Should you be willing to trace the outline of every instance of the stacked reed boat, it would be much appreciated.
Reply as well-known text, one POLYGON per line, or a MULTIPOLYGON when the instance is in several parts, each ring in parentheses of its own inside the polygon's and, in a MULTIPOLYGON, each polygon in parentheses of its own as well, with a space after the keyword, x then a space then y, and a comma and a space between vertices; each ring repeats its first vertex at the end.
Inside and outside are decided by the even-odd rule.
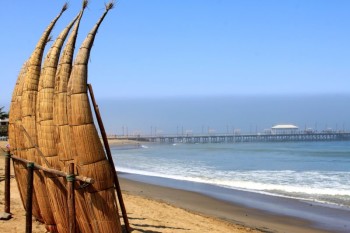
MULTIPOLYGON (((84 0, 82 8, 78 14, 59 35, 52 45, 44 59, 43 54, 47 42, 51 40, 50 35, 56 23, 67 8, 66 3, 44 32, 30 57, 24 64, 17 79, 11 100, 9 126, 9 141, 11 148, 11 153, 19 157, 36 163, 42 166, 67 172, 68 166, 73 161, 77 175, 89 177, 95 180, 93 184, 75 189, 77 232, 122 232, 114 186, 114 171, 107 159, 96 128, 94 122, 87 91, 88 63, 91 49, 99 27, 107 14, 113 7, 113 3, 106 4, 104 13, 90 32, 82 44, 74 60, 73 59, 75 44, 81 19, 88 2, 84 0)), ((48 232, 69 232, 66 180, 37 170, 34 175, 33 216, 44 223, 48 232)), ((14 160, 14 170, 23 204, 25 206, 27 179, 27 171, 24 164, 14 160)))

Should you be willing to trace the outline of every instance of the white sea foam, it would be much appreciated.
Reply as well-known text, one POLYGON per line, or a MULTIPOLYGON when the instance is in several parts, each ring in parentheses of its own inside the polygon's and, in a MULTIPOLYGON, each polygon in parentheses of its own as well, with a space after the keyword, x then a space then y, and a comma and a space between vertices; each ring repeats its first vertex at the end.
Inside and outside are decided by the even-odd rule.
MULTIPOLYGON (((291 177, 285 176, 287 174, 296 174, 296 172, 290 171, 281 171, 277 172, 265 171, 259 171, 245 172, 245 174, 235 172, 231 172, 231 180, 226 174, 226 177, 221 177, 211 173, 212 178, 203 174, 199 176, 192 176, 188 173, 174 174, 169 173, 170 170, 162 169, 163 172, 148 171, 131 169, 129 168, 119 168, 120 171, 128 173, 173 179, 194 182, 209 184, 234 189, 243 190, 267 194, 287 197, 301 199, 344 205, 344 203, 350 203, 350 189, 345 185, 339 184, 338 187, 328 188, 324 186, 331 186, 331 184, 323 182, 316 182, 316 184, 310 185, 306 183, 300 184, 296 182, 290 182, 291 177), (334 198, 339 198, 342 197, 340 201, 335 201, 334 198), (276 176, 280 176, 284 178, 276 179, 276 176), (237 177, 241 177, 242 179, 237 179, 237 177), (331 198, 334 201, 330 201, 331 198)), ((307 172, 303 174, 298 173, 299 179, 302 177, 307 177, 312 180, 310 176, 319 177, 320 173, 315 172, 309 173, 307 172)), ((350 176, 350 174, 338 174, 341 176, 350 176)), ((328 175, 326 174, 322 174, 321 177, 328 175)))
MULTIPOLYGON (((347 145, 327 154, 323 153, 314 153, 311 145, 299 144, 284 144, 273 146, 264 144, 252 146, 248 145, 194 145, 178 144, 178 146, 153 146, 146 150, 136 151, 122 151, 118 156, 118 170, 130 173, 210 184, 227 188, 245 190, 269 194, 336 204, 350 206, 350 170, 347 165, 350 160, 342 151, 350 151, 347 145), (297 147, 295 149, 288 147, 297 147)), ((319 151, 330 150, 328 145, 316 144, 315 148, 319 151)))

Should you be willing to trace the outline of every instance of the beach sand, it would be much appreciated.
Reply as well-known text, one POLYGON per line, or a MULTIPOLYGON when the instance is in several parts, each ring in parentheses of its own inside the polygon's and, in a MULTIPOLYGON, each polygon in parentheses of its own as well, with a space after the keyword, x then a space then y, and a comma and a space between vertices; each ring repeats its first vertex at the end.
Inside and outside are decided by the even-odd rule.
MULTIPOLYGON (((121 187, 123 191, 123 196, 129 219, 130 224, 134 233, 141 232, 155 233, 162 232, 211 232, 215 233, 222 232, 236 232, 240 233, 251 232, 285 232, 304 233, 328 232, 313 228, 307 221, 296 218, 278 215, 222 201, 193 192, 186 191, 158 186, 130 180, 131 179, 120 178, 121 187)), ((0 232, 25 232, 25 213, 20 198, 15 179, 11 178, 11 207, 12 219, 5 221, 0 219, 0 232)), ((0 156, 0 212, 4 211, 4 156, 0 156)), ((33 232, 46 232, 43 224, 33 221, 33 232)), ((6 145, 6 142, 0 142, 0 147, 6 145)))
MULTIPOLYGON (((158 232, 266 232, 309 233, 334 232, 322 229, 318 229, 310 222, 300 218, 276 214, 270 212, 244 206, 238 203, 225 202, 199 193, 154 185, 123 178, 119 178, 123 190, 126 196, 133 195, 134 197, 139 196, 148 199, 157 203, 162 203, 173 208, 170 219, 176 218, 173 226, 179 226, 183 223, 185 224, 182 228, 175 231, 155 231, 158 232), (214 221, 209 225, 215 228, 206 228, 202 221, 214 221), (202 225, 204 228, 193 229, 191 225, 202 225), (181 210, 185 214, 174 214, 176 210, 181 210), (223 229, 223 226, 232 228, 223 229), (187 231, 185 225, 189 226, 187 231)), ((148 207, 144 205, 145 214, 150 214, 150 218, 154 218, 152 214, 148 212, 148 207)), ((127 202, 128 213, 131 207, 127 202)), ((158 216, 163 216, 160 212, 158 216)), ((162 212, 165 209, 161 208, 162 212)))

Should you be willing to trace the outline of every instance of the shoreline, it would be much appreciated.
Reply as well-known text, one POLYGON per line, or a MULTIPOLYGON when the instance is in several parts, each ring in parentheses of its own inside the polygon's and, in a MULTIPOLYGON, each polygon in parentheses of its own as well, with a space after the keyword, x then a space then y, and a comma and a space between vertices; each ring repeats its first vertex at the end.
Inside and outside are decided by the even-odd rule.
MULTIPOLYGON (((213 233, 226 232, 246 233, 251 232, 283 232, 306 233, 345 232, 349 232, 349 226, 340 222, 332 223, 337 227, 331 230, 327 225, 332 219, 321 219, 326 225, 318 225, 304 217, 310 213, 307 208, 318 209, 318 213, 327 212, 335 219, 341 218, 346 220, 350 219, 349 209, 345 214, 340 210, 329 208, 325 206, 311 205, 307 202, 236 190, 232 192, 219 192, 220 196, 210 195, 211 190, 218 194, 216 187, 204 186, 191 182, 186 183, 195 190, 183 190, 185 185, 164 178, 150 177, 119 172, 119 177, 129 221, 134 233, 143 232, 209 232, 213 233), (272 208, 279 209, 283 212, 275 213, 265 209, 266 205, 272 204, 272 208), (284 212, 290 213, 294 206, 300 211, 293 216, 287 216, 284 212), (200 193, 205 188, 208 193, 200 193), (233 195, 236 199, 231 201, 233 195), (226 201, 224 196, 229 197, 226 201)), ((15 179, 11 179, 11 211, 14 217, 8 221, 0 221, 0 228, 7 232, 22 232, 25 227, 25 213, 20 198, 15 179)), ((33 232, 45 232, 44 225, 35 221, 33 232)), ((0 182, 0 208, 3 208, 3 182, 0 182)), ((0 175, 3 175, 3 156, 0 156, 0 175)), ((0 142, 0 146, 5 146, 7 142, 0 142)), ((131 144, 128 142, 121 145, 131 144)), ((13 174, 13 168, 10 173, 13 174)))
POLYGON ((300 233, 307 232, 349 232, 348 220, 350 216, 350 211, 340 208, 333 208, 315 203, 300 201, 301 200, 273 196, 237 190, 230 190, 210 185, 179 181, 169 179, 154 177, 149 177, 126 173, 119 173, 122 189, 134 195, 138 195, 173 205, 189 211, 201 214, 226 221, 235 224, 237 224, 264 232, 296 232, 300 233), (221 192, 219 195, 211 194, 210 191, 221 192), (200 192, 204 188, 209 189, 207 192, 200 192))

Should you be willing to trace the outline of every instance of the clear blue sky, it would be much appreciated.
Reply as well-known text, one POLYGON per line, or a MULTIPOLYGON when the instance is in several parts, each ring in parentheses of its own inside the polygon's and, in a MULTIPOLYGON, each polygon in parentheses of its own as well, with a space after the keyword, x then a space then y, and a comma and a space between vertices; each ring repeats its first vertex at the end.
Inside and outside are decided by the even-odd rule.
MULTIPOLYGON (((177 96, 198 96, 280 94, 350 94, 350 1, 344 0, 212 0, 165 1, 161 0, 143 1, 139 0, 119 0, 114 10, 109 13, 99 31, 91 55, 89 67, 89 80, 93 85, 97 98, 152 97, 177 96)), ((42 33, 50 21, 56 16, 64 2, 60 0, 52 1, 43 0, 27 1, 12 0, 2 2, 0 20, 2 28, 0 65, 0 105, 8 106, 17 75, 24 61, 29 57, 42 33)), ((82 21, 76 48, 78 48, 88 32, 103 12, 103 1, 91 1, 82 21)), ((80 9, 81 1, 71 0, 70 7, 53 30, 53 39, 70 22, 80 9)))

